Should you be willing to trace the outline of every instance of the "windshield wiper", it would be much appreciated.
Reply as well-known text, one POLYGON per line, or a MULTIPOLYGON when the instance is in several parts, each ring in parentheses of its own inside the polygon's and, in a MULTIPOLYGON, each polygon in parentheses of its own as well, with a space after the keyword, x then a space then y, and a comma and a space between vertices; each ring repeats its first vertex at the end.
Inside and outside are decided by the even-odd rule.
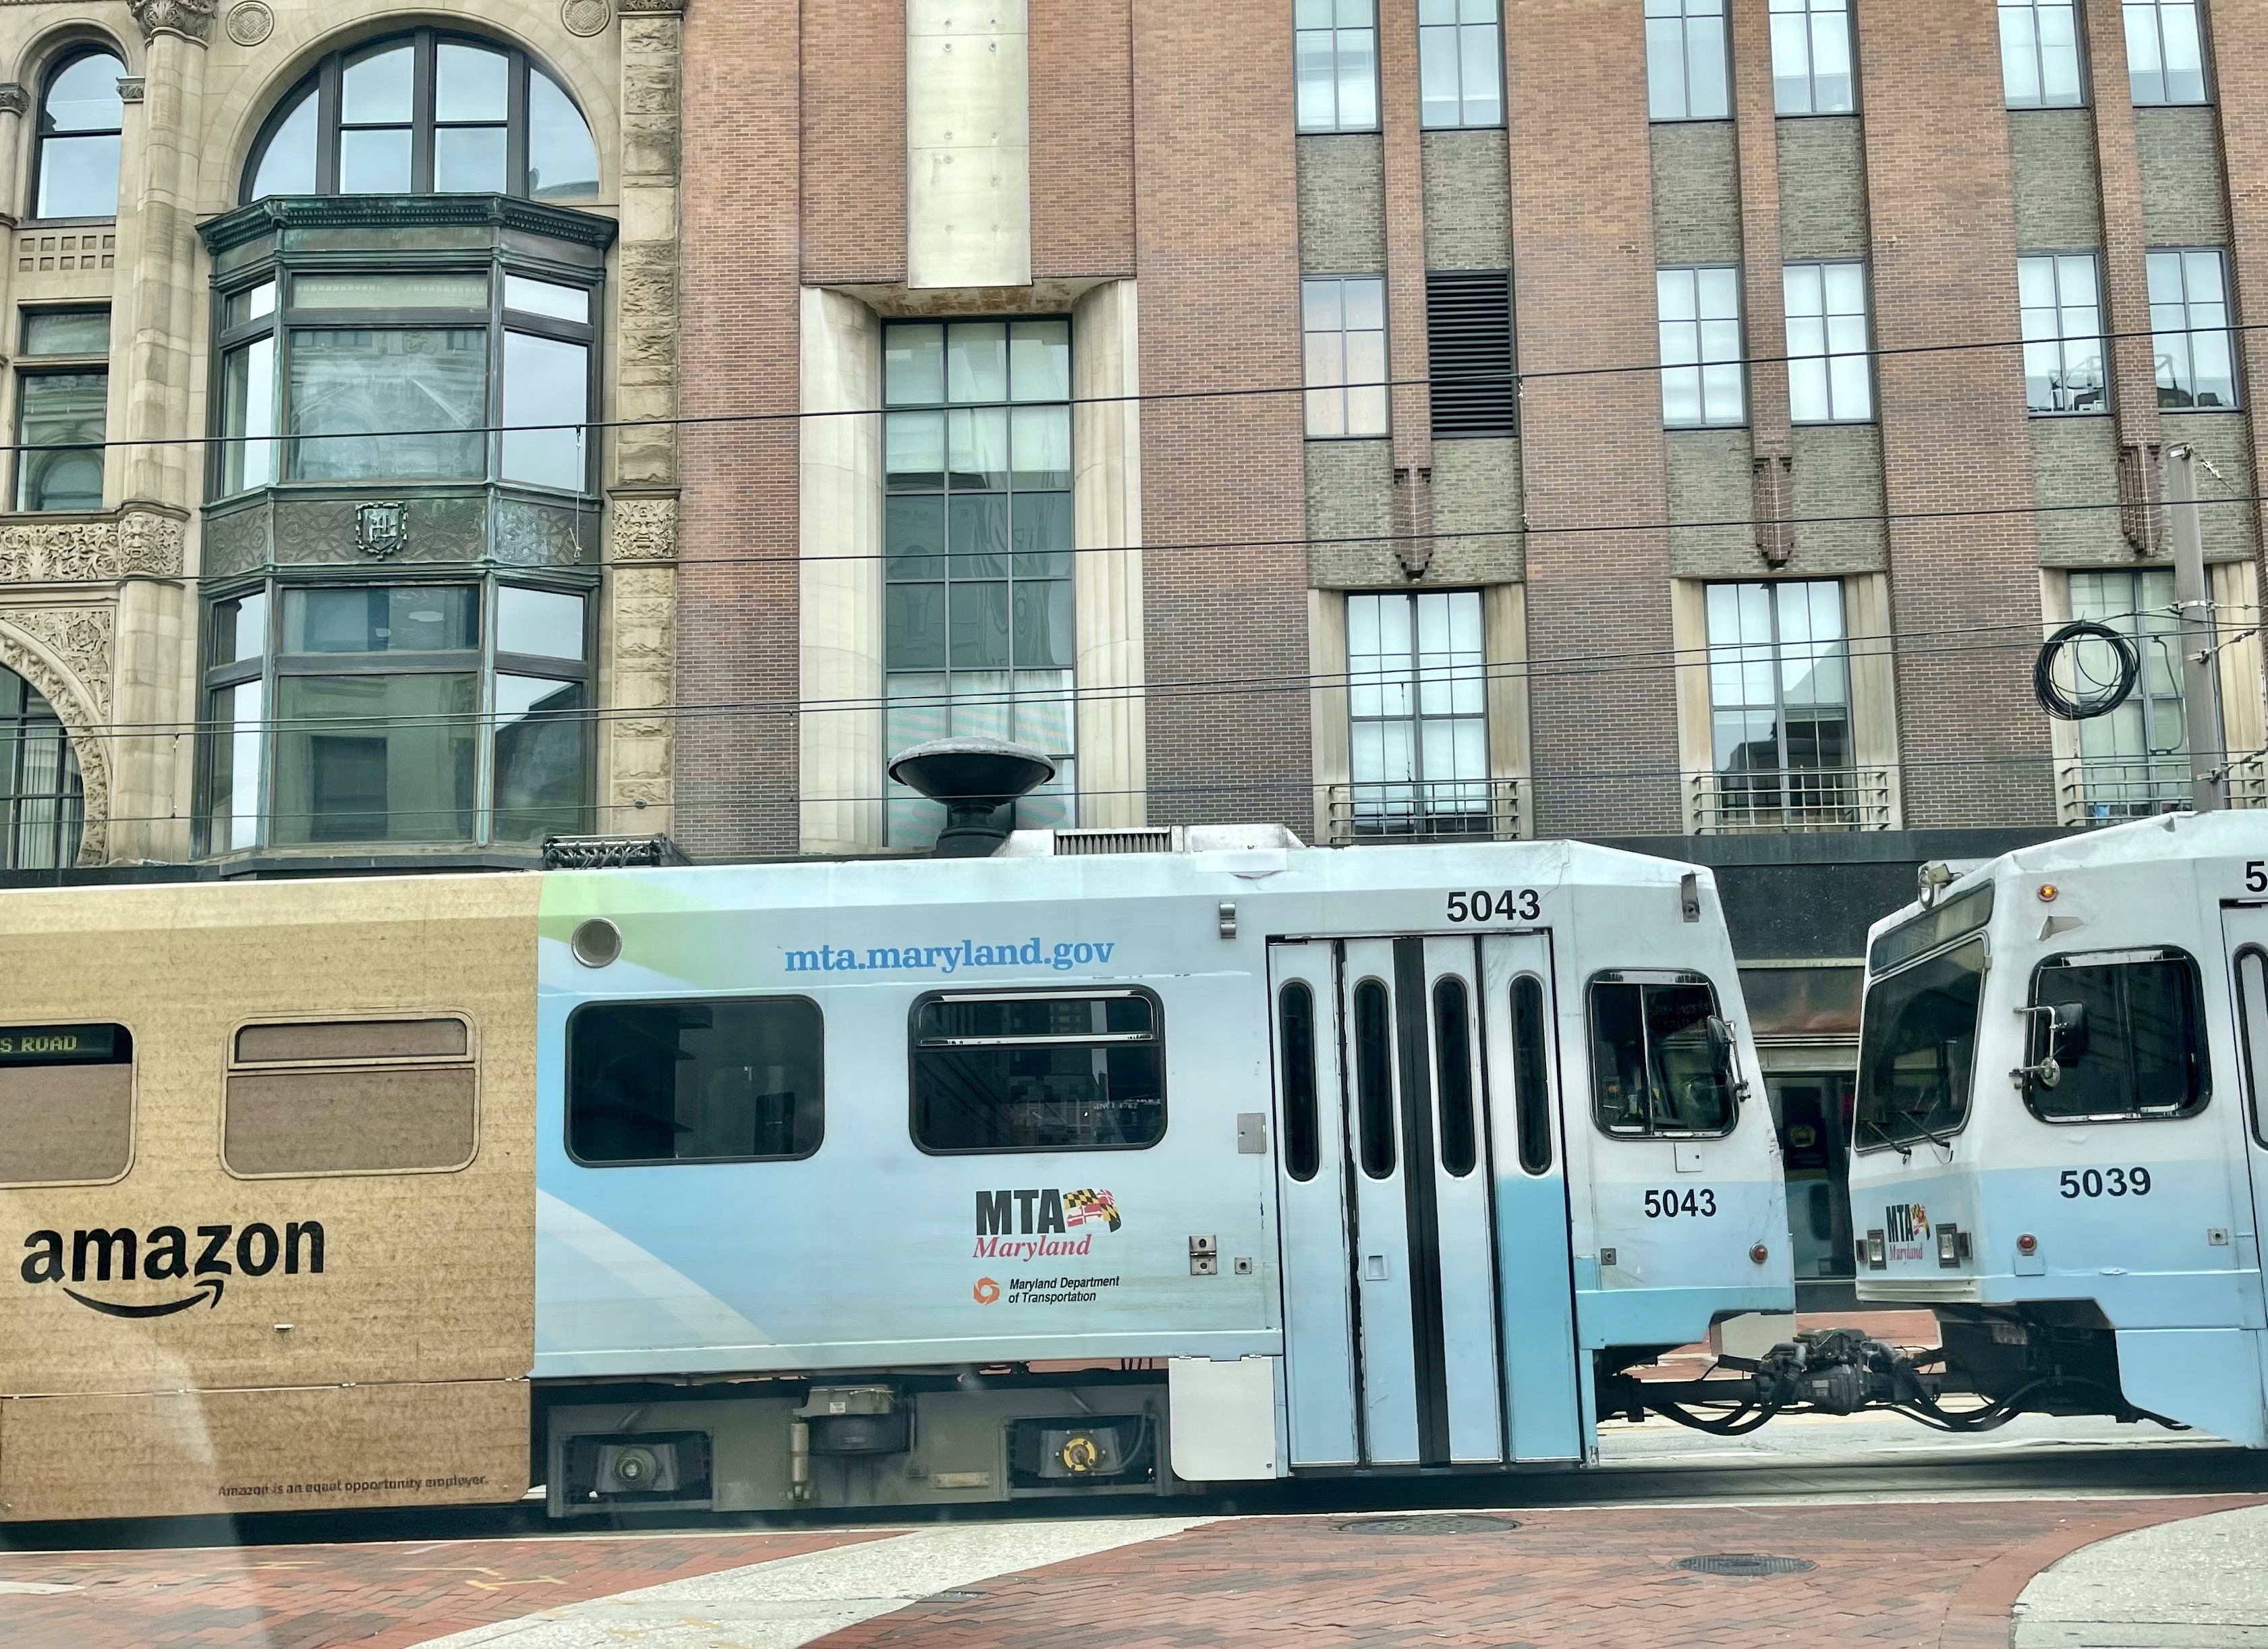
POLYGON ((1899 1152, 1902 1157, 1911 1158, 1911 1145, 1896 1138, 1869 1115, 1859 1115, 1855 1120, 1855 1127, 1873 1130, 1883 1144, 1899 1152))
POLYGON ((1949 1152, 1953 1149, 1950 1136, 1941 1137, 1929 1130, 1922 1120, 1923 1113, 1913 1109, 1902 1108, 1896 1113, 1935 1147, 1949 1152))

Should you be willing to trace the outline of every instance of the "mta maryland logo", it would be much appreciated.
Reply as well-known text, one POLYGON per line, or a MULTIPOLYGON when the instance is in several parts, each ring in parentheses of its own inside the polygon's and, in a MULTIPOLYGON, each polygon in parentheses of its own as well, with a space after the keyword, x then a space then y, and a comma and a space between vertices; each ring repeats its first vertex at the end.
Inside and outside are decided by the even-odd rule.
POLYGON ((1075 1226, 1100 1220, 1107 1223, 1108 1229, 1114 1232, 1121 1228, 1122 1218, 1112 1192, 1107 1189, 1076 1189, 1065 1193, 1064 1200, 1067 1211, 1066 1221, 1069 1226, 1075 1226))
POLYGON ((1091 1251, 1097 1225, 1108 1233, 1121 1230, 1123 1216, 1112 1190, 1086 1188, 1071 1189, 1035 1188, 976 1192, 976 1259, 1026 1260, 1049 1256, 1084 1255, 1091 1251))

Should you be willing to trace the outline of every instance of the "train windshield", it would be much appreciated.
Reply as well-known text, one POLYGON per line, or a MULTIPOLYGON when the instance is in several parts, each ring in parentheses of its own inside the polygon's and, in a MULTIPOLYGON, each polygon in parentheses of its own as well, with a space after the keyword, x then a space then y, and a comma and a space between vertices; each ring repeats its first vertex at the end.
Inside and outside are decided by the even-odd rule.
POLYGON ((1944 1139, 1964 1125, 1969 1112, 1986 947, 1981 936, 1874 982, 1867 993, 1863 1011, 1854 1143, 1860 1151, 1944 1139))

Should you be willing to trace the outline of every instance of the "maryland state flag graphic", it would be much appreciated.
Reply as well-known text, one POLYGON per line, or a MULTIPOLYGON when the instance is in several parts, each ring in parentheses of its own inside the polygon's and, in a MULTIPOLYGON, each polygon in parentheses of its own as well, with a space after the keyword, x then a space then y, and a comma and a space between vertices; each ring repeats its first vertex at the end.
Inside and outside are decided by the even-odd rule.
POLYGON ((1108 1228, 1115 1232, 1121 1228, 1122 1219, 1112 1192, 1107 1189, 1076 1189, 1064 1193, 1067 1225, 1074 1226, 1100 1220, 1107 1221, 1108 1228))

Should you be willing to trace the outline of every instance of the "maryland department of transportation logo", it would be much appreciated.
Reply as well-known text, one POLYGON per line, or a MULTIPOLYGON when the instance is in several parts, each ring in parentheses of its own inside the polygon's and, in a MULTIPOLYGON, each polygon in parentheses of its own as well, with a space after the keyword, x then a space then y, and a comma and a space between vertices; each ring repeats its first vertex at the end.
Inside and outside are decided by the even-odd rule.
POLYGON ((1924 1248, 1929 1229, 1927 1211, 1925 1205, 1918 1204, 1891 1204, 1885 1208, 1885 1237, 1889 1250, 1887 1257, 1892 1260, 1918 1260, 1924 1257, 1924 1248))
POLYGON ((261 1277, 280 1270, 286 1275, 320 1275, 325 1270, 325 1232, 320 1221, 286 1221, 281 1231, 268 1222, 208 1224, 189 1228, 165 1224, 141 1233, 130 1227, 35 1231, 26 1237, 18 1277, 30 1286, 57 1285, 67 1297, 92 1311, 112 1317, 144 1319, 168 1316, 201 1305, 217 1307, 232 1277, 261 1277), (132 1287, 139 1282, 167 1285, 159 1290, 132 1287))

